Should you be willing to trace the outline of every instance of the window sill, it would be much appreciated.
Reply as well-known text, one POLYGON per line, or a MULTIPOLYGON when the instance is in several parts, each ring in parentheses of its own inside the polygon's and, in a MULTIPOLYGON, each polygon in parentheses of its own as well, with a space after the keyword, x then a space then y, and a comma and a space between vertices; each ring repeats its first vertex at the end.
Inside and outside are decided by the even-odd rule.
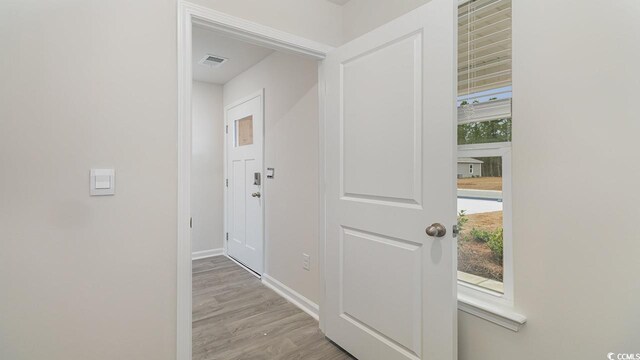
POLYGON ((509 306, 494 303, 479 299, 469 295, 458 292, 458 308, 459 310, 486 320, 506 328, 515 332, 518 332, 526 322, 527 320, 525 316, 516 312, 509 306))

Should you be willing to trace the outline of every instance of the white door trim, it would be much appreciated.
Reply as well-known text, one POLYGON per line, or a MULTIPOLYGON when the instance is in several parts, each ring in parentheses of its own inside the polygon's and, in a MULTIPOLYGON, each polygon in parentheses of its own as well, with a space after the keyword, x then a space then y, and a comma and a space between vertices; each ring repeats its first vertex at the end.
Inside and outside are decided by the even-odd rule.
MULTIPOLYGON (((177 323, 176 360, 190 360, 192 356, 192 303, 191 244, 189 223, 190 211, 190 181, 191 159, 191 106, 192 62, 191 52, 192 42, 192 25, 195 24, 224 32, 238 39, 265 46, 273 49, 307 56, 317 60, 323 60, 332 47, 304 38, 185 1, 177 0, 177 33, 178 117, 177 124, 178 128, 177 209, 177 323)), ((321 61, 319 67, 319 87, 320 167, 320 229, 324 228, 324 137, 324 81, 321 61)), ((320 232, 320 267, 321 293, 320 310, 324 299, 324 232, 320 232)))
MULTIPOLYGON (((265 89, 263 88, 253 93, 238 100, 224 107, 224 124, 225 128, 224 132, 223 153, 224 162, 223 167, 223 175, 225 180, 225 184, 228 179, 228 139, 229 124, 228 117, 228 111, 233 108, 249 101, 257 97, 260 97, 262 117, 262 140, 261 157, 263 162, 261 171, 262 181, 261 193, 263 199, 266 199, 266 188, 265 184, 266 177, 264 161, 265 143, 265 104, 264 100, 265 93, 265 89)), ((234 259, 229 256, 227 247, 228 241, 225 235, 229 232, 228 225, 229 216, 228 207, 229 203, 228 196, 228 185, 225 185, 223 210, 223 233, 222 235, 224 239, 223 244, 224 254, 235 262, 241 264, 240 262, 234 259)), ((262 215, 262 249, 263 269, 261 273, 257 274, 259 279, 266 270, 264 267, 266 260, 265 212, 265 206, 263 203, 261 217, 262 215)), ((245 265, 241 266, 254 274, 255 270, 250 269, 245 265)))

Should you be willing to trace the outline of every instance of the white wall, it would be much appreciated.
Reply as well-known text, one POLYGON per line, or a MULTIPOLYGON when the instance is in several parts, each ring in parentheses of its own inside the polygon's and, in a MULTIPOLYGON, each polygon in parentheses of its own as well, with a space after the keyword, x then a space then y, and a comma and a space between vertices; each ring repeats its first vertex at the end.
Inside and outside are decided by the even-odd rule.
POLYGON ((176 67, 176 4, 174 0, 54 1, 0 1, 0 186, 0 359, 15 360, 40 359, 173 359, 175 354, 176 316, 176 211, 177 184, 176 67), (89 170, 93 167, 114 167, 116 176, 116 195, 107 197, 89 197, 89 170))
POLYGON ((430 1, 428 0, 351 0, 343 6, 343 33, 342 37, 344 42, 351 40, 392 20, 407 12, 416 8, 430 1))
MULTIPOLYGON (((176 235, 177 161, 176 0, 41 0, 37 1, 0 1, 0 217, 0 359, 175 359, 176 330, 176 235), (116 170, 116 195, 112 197, 88 197, 89 168, 113 166, 116 170)), ((321 0, 311 2, 294 0, 198 0, 210 7, 330 44, 340 44, 340 8, 321 0)))
POLYGON ((325 0, 193 0, 194 3, 255 22, 329 45, 336 46, 342 44, 342 7, 325 0))
MULTIPOLYGON (((0 359, 171 359, 175 358, 176 261, 176 4, 174 0, 102 1, 0 1, 0 235, 0 359), (91 166, 114 166, 118 188, 114 197, 89 198, 88 173, 91 166)), ((616 170, 637 159, 636 137, 640 131, 636 113, 639 83, 635 68, 640 61, 637 44, 639 4, 636 0, 611 1, 514 1, 514 118, 513 161, 516 304, 530 319, 522 331, 516 334, 469 315, 460 314, 460 359, 474 360, 583 358, 600 360, 610 351, 636 352, 640 318, 636 304, 640 294, 637 278, 638 238, 635 222, 639 216, 638 193, 632 191, 638 175, 616 170), (590 175, 587 180, 576 177, 581 171, 590 175)), ((272 1, 197 0, 208 6, 329 44, 339 44, 340 12, 320 4, 291 0, 272 1)), ((315 89, 301 87, 299 106, 290 106, 280 121, 291 126, 297 109, 310 107, 315 89)), ((360 21, 346 11, 344 21, 356 23, 345 39, 372 27, 373 21, 360 21)), ((318 283, 309 272, 309 282, 287 278, 279 264, 270 264, 284 282, 318 283)), ((408 0, 392 2, 401 9, 414 3, 408 0)), ((365 11, 383 13, 382 8, 373 5, 365 11)), ((295 225, 281 218, 275 225, 295 225)), ((278 175, 288 167, 277 162, 278 175)), ((312 288, 303 291, 314 300, 312 288)), ((290 186, 306 186, 295 179, 290 186)), ((300 248, 291 253, 299 259, 300 248)))
MULTIPOLYGON (((634 0, 607 2, 591 0, 513 1, 514 80, 513 179, 514 256, 516 308, 528 317, 528 323, 518 334, 468 314, 459 312, 459 360, 550 359, 605 359, 609 352, 639 353, 640 315, 637 265, 640 254, 636 222, 640 215, 640 193, 629 190, 636 188, 640 172, 628 173, 626 164, 640 160, 637 142, 640 126, 635 109, 640 95, 640 78, 635 70, 640 60, 640 3, 634 0)), ((379 1, 351 0, 344 8, 345 41, 365 32, 425 1, 379 1)))
POLYGON ((193 227, 191 231, 192 251, 196 257, 210 254, 212 250, 219 250, 223 248, 224 187, 223 164, 224 130, 223 103, 223 95, 222 86, 198 81, 194 81, 192 89, 192 151, 191 174, 191 212, 193 220, 193 227))
POLYGON ((637 142, 640 126, 635 108, 640 91, 640 78, 634 69, 640 61, 640 2, 632 0, 610 2, 567 0, 513 1, 514 86, 513 125, 513 195, 515 286, 516 306, 530 319, 521 333, 515 334, 468 315, 460 315, 460 358, 479 360, 522 359, 605 359, 609 352, 640 353, 640 319, 638 269, 640 246, 636 222, 640 215, 640 194, 634 191, 640 171, 636 169, 629 173, 627 164, 640 160, 637 142))
POLYGON ((275 179, 264 179, 265 205, 266 273, 309 299, 317 303, 319 294, 318 253, 318 171, 319 142, 317 72, 317 61, 276 52, 224 85, 224 103, 228 105, 265 87, 265 167, 275 167, 275 179), (308 272, 302 268, 302 253, 311 255, 311 268, 308 272))

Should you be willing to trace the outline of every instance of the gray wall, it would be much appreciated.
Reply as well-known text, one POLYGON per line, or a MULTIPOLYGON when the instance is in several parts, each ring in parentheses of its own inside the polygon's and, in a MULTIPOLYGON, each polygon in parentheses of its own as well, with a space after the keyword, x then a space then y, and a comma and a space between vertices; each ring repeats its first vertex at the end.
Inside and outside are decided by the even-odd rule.
POLYGON ((459 178, 461 177, 466 178, 474 176, 482 176, 482 164, 457 163, 457 173, 459 178), (470 169, 470 165, 473 165, 473 174, 470 169))

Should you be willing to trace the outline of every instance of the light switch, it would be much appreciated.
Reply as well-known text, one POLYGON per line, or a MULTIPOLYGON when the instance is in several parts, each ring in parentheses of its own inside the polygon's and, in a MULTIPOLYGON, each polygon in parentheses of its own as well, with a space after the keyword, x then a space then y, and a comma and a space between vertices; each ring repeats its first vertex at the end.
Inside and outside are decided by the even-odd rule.
POLYGON ((268 179, 273 179, 274 177, 275 169, 273 168, 267 168, 266 175, 268 179))
POLYGON ((114 169, 92 169, 90 173, 90 195, 94 196, 111 195, 115 195, 115 178, 114 169))
POLYGON ((108 189, 112 186, 110 186, 111 182, 111 177, 106 175, 97 175, 95 178, 95 188, 98 189, 108 189))

